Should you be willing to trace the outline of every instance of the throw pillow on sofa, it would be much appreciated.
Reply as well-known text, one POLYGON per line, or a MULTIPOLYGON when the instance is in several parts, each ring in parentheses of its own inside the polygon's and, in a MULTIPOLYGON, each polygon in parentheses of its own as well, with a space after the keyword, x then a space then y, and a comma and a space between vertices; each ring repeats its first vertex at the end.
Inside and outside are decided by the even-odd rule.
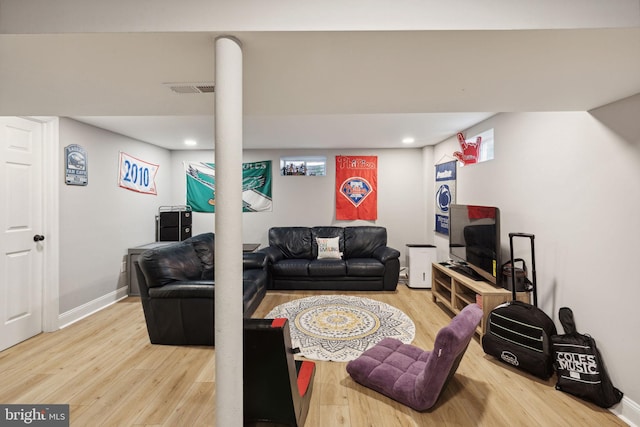
POLYGON ((317 237, 316 239, 318 247, 318 259, 341 259, 342 254, 339 250, 339 237, 327 238, 323 238, 317 237))

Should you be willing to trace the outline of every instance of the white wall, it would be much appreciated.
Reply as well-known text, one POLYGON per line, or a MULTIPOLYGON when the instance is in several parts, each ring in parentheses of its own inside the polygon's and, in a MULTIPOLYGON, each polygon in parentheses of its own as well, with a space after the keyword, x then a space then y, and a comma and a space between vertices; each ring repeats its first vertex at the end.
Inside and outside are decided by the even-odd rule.
MULTIPOLYGON (((402 252, 401 260, 403 264, 406 243, 432 243, 431 233, 427 233, 427 218, 425 210, 423 167, 423 150, 407 148, 369 151, 335 150, 312 151, 272 150, 245 150, 242 158, 246 162, 272 160, 273 180, 272 186, 273 212, 243 213, 243 241, 267 244, 269 228, 275 226, 355 225, 367 224, 387 227, 389 245, 402 252), (378 221, 336 221, 335 216, 335 155, 378 155, 378 221), (279 176, 279 157, 296 155, 327 156, 327 175, 323 177, 291 176, 279 176)), ((205 151, 172 151, 172 204, 185 204, 186 185, 183 161, 202 161, 215 162, 213 150, 205 151)), ((196 213, 194 217, 193 232, 197 234, 206 231, 214 230, 214 214, 196 213)))
POLYGON ((169 151, 66 118, 61 118, 59 127, 60 161, 64 166, 64 155, 62 147, 72 144, 79 144, 87 150, 88 160, 88 186, 72 186, 60 184, 60 282, 60 315, 111 294, 128 283, 120 269, 128 248, 155 241, 155 215, 159 205, 168 204, 170 189, 169 151), (156 179, 158 196, 137 193, 119 187, 117 183, 120 151, 160 166, 156 179))
MULTIPOLYGON (((539 306, 555 319, 560 332, 557 314, 559 307, 567 306, 573 309, 579 331, 590 334, 596 338, 614 382, 625 394, 625 398, 640 403, 640 368, 637 362, 640 346, 636 331, 640 325, 640 285, 633 269, 637 264, 640 229, 640 193, 637 186, 640 181, 640 137, 636 132, 632 138, 623 139, 587 112, 563 112, 559 113, 519 113, 499 114, 469 130, 467 134, 475 134, 493 126, 495 130, 495 160, 458 168, 457 202, 464 204, 495 205, 501 209, 503 255, 508 256, 508 232, 527 232, 535 234, 539 306)), ((436 146, 434 159, 458 149, 456 139, 450 139, 436 146)), ((640 96, 634 102, 625 104, 636 113, 627 115, 632 119, 639 120, 640 96)), ((441 259, 446 257, 447 239, 437 235, 436 239, 441 259)), ((517 244, 516 256, 528 257, 529 249, 527 240, 517 244)), ((626 126, 638 126, 629 119, 626 126)))

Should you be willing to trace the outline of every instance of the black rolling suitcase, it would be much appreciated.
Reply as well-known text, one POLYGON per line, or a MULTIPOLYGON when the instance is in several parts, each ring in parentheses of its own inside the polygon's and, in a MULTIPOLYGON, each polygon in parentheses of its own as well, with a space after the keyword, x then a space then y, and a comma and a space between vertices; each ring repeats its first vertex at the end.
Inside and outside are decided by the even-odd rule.
POLYGON ((531 244, 532 278, 534 305, 521 302, 516 300, 516 274, 511 275, 513 297, 512 301, 500 305, 491 311, 488 318, 485 334, 482 339, 482 345, 484 352, 542 379, 547 379, 554 373, 551 341, 551 337, 557 333, 555 325, 552 319, 537 307, 537 288, 535 264, 534 235, 522 233, 509 233, 511 266, 514 266, 514 258, 513 241, 514 237, 525 237, 530 239, 531 244))

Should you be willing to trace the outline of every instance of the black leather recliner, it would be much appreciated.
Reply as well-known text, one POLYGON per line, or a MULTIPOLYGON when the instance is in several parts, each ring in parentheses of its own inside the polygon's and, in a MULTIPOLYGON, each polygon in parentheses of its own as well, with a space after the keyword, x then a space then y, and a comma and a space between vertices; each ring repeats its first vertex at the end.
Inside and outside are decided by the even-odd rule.
MULTIPOLYGON (((174 244, 146 251, 141 254, 135 265, 140 291, 140 296, 151 344, 214 346, 214 303, 215 299, 214 264, 214 233, 204 233, 174 244)), ((267 282, 266 260, 264 254, 256 253, 243 253, 243 312, 245 317, 250 317, 266 294, 267 282)))

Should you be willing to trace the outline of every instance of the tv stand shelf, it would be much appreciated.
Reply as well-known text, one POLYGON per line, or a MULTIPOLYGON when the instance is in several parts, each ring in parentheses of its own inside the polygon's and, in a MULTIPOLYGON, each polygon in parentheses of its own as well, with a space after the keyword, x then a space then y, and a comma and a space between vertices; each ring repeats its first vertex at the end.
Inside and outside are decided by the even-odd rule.
MULTIPOLYGON (((465 306, 474 303, 478 303, 481 307, 483 311, 483 316, 477 331, 481 339, 486 330, 486 323, 489 313, 497 306, 512 299, 512 293, 505 289, 496 287, 491 284, 484 281, 477 281, 457 272, 438 263, 432 263, 432 297, 434 302, 439 302, 455 314, 459 313, 465 306)), ((517 300, 529 303, 530 299, 529 293, 523 292, 517 292, 517 300)))

